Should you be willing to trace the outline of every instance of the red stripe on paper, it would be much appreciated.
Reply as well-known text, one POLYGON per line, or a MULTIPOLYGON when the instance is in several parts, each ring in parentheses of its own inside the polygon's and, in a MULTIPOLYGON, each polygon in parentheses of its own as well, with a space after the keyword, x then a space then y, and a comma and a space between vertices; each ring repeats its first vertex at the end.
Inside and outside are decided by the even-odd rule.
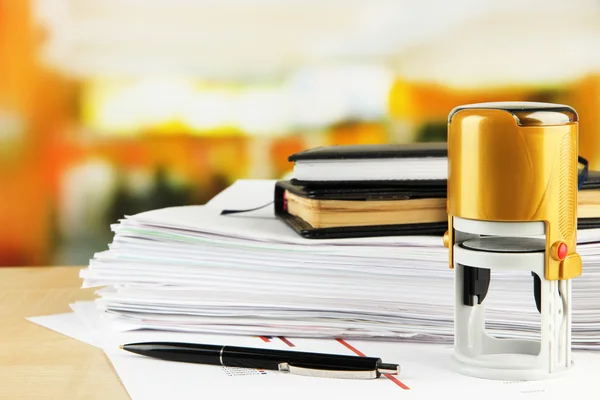
POLYGON ((260 336, 260 340, 261 339, 265 342, 270 342, 270 339, 268 337, 264 336, 260 336))
POLYGON ((336 339, 337 341, 353 352, 358 355, 362 357, 365 357, 365 354, 364 354, 354 347, 342 339, 336 339))
POLYGON ((400 387, 405 390, 410 390, 410 388, 403 383, 394 376, 389 374, 384 374, 384 376, 394 383, 400 387))
POLYGON ((280 336, 279 339, 283 342, 290 347, 294 347, 296 346, 287 339, 287 338, 280 336))

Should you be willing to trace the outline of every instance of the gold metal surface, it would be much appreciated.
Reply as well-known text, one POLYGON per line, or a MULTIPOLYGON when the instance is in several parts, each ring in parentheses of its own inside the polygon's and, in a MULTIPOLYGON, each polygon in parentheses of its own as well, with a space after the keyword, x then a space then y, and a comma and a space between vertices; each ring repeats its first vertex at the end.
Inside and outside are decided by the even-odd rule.
POLYGON ((448 231, 446 231, 443 236, 443 241, 444 247, 449 248, 450 246, 450 236, 448 231))
MULTIPOLYGON (((582 260, 579 254, 575 253, 570 253, 560 264, 559 276, 567 277, 571 276, 575 277, 581 275, 582 271, 582 260)), ((567 278, 560 278, 563 279, 569 279, 567 278)))
MULTIPOLYGON (((465 108, 452 112, 448 128, 448 154, 449 162, 448 189, 449 243, 454 244, 452 237, 452 217, 489 221, 512 221, 517 222, 544 221, 547 241, 546 254, 551 254, 551 247, 556 241, 566 242, 570 255, 576 251, 577 203, 577 168, 578 128, 575 112, 546 108, 515 111, 498 102, 498 106, 465 108)), ((552 257, 546 257, 545 277, 549 280, 568 279, 581 275, 581 269, 572 262, 562 263, 552 257)), ((450 245, 450 266, 454 263, 450 245)))

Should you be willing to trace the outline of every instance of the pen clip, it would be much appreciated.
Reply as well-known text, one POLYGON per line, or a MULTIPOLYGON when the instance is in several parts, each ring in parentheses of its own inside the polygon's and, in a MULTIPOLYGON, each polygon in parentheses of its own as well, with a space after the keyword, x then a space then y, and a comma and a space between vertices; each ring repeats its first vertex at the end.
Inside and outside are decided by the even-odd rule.
POLYGON ((292 374, 315 377, 335 378, 342 379, 374 379, 378 377, 377 371, 373 370, 332 370, 316 369, 294 366, 290 365, 287 363, 280 363, 278 366, 279 371, 284 372, 288 372, 292 374))

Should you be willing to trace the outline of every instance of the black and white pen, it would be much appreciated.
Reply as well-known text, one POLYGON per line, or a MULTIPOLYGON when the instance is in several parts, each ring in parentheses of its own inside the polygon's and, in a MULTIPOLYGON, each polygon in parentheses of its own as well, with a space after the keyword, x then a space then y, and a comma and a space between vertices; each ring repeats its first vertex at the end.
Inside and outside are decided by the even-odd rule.
POLYGON ((256 348, 251 348, 223 345, 165 342, 130 343, 120 347, 124 350, 141 355, 164 360, 222 366, 274 370, 300 375, 320 377, 354 379, 372 379, 377 378, 384 374, 398 375, 401 367, 397 364, 383 363, 380 358, 303 352, 256 348))

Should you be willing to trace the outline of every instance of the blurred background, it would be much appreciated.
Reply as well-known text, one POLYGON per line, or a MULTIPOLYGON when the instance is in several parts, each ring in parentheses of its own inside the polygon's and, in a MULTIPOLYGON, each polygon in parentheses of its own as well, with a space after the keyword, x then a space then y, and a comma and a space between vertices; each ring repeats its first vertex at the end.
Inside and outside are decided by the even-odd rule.
POLYGON ((367 144, 446 140, 446 115, 456 105, 481 101, 524 100, 568 103, 580 112, 580 153, 596 168, 600 168, 600 2, 596 0, 546 1, 310 0, 139 0, 0 0, 0 265, 85 265, 94 252, 104 250, 112 238, 109 225, 124 215, 167 206, 202 204, 239 178, 281 178, 292 169, 287 155, 311 147, 333 144, 367 144))

